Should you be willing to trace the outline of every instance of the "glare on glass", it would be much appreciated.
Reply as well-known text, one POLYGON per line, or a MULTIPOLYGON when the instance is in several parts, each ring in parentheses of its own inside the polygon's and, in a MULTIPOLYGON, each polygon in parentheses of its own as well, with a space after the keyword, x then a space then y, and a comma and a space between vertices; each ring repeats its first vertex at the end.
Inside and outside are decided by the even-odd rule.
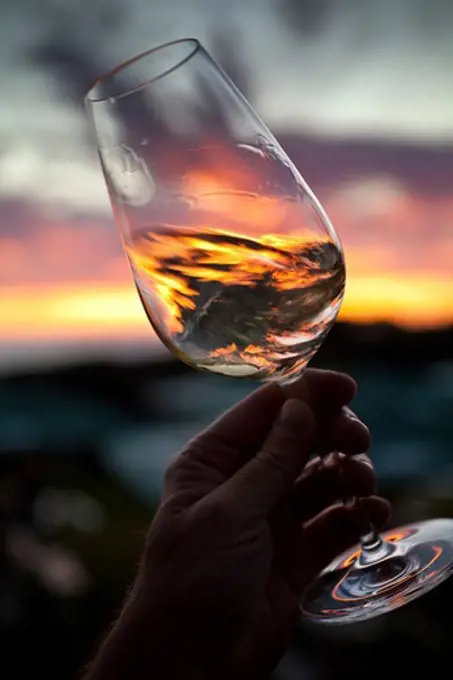
MULTIPOLYGON (((86 100, 115 217, 140 298, 154 331, 175 356, 198 369, 234 377, 289 383, 298 377, 323 342, 338 314, 345 289, 345 264, 341 243, 323 208, 284 151, 237 88, 197 40, 184 39, 147 51, 100 78, 88 93, 86 100)), ((304 594, 301 610, 312 620, 332 624, 367 618, 394 609, 442 581, 452 571, 453 543, 453 521, 440 520, 395 530, 382 539, 371 531, 361 544, 333 562, 304 594)))

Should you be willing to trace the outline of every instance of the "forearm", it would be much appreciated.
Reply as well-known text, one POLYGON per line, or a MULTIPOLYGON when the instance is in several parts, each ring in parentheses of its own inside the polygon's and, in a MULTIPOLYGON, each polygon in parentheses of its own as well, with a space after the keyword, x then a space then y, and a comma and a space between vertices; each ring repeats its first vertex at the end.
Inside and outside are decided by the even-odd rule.
POLYGON ((184 633, 178 631, 177 621, 174 626, 169 619, 163 620, 159 613, 159 608, 148 601, 141 603, 141 593, 132 593, 125 605, 121 614, 106 637, 95 657, 88 667, 83 680, 167 680, 211 680, 210 674, 205 673, 195 652, 188 647, 184 633))
POLYGON ((206 630, 204 634, 196 634, 196 614, 192 610, 191 615, 181 616, 180 612, 171 613, 172 607, 168 601, 164 602, 150 593, 137 582, 127 600, 119 617, 112 627, 86 671, 82 680, 269 680, 272 674, 260 669, 255 668, 244 658, 238 659, 215 650, 215 640, 210 640, 206 630))
POLYGON ((110 634, 84 676, 84 680, 161 680, 211 680, 205 673, 189 660, 184 659, 178 651, 178 643, 176 639, 172 654, 162 653, 158 640, 132 640, 123 634, 122 630, 118 629, 110 634))

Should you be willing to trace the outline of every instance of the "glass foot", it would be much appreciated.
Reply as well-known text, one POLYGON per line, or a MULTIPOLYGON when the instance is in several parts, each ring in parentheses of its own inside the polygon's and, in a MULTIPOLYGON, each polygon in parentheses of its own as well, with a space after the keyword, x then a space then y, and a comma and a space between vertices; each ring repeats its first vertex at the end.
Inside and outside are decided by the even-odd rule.
POLYGON ((382 533, 382 538, 389 548, 384 557, 377 555, 374 561, 360 560, 360 547, 356 546, 333 561, 307 589, 302 598, 301 609, 304 616, 316 623, 331 625, 352 623, 372 618, 400 607, 432 589, 446 579, 453 571, 453 520, 441 519, 412 524, 382 533))

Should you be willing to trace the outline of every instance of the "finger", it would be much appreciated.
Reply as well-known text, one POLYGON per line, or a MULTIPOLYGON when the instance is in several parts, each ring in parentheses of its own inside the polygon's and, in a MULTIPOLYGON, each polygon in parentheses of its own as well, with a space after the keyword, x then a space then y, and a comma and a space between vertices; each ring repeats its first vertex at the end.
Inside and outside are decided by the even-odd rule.
POLYGON ((371 435, 368 428, 349 407, 344 406, 328 416, 320 422, 319 453, 322 455, 327 452, 338 450, 346 454, 353 455, 365 452, 370 449, 371 443, 371 435))
POLYGON ((377 475, 371 458, 366 454, 360 454, 353 457, 346 456, 341 463, 341 471, 340 478, 344 494, 343 498, 352 496, 361 497, 370 496, 376 492, 377 488, 377 475))
POLYGON ((301 399, 307 402, 316 413, 334 410, 350 402, 355 397, 357 390, 357 385, 354 379, 350 376, 346 374, 338 372, 318 369, 307 369, 299 380, 283 388, 286 395, 290 398, 294 398, 301 399))
POLYGON ((371 523, 376 529, 380 530, 388 520, 390 515, 390 505, 387 500, 377 496, 373 496, 366 499, 361 499, 360 504, 352 507, 341 505, 333 506, 325 510, 316 517, 305 524, 304 529, 304 544, 310 547, 316 573, 323 568, 333 559, 359 541, 362 534, 371 523))
POLYGON ((211 441, 219 441, 231 447, 236 447, 248 452, 252 449, 258 450, 265 440, 274 421, 286 398, 280 387, 275 384, 269 384, 253 392, 219 417, 197 437, 197 440, 204 439, 211 441))
POLYGON ((230 477, 252 458, 262 446, 280 409, 292 391, 300 401, 308 400, 316 409, 339 408, 353 398, 356 388, 354 380, 345 374, 317 369, 307 369, 301 379, 288 388, 283 389, 275 384, 265 386, 257 390, 241 401, 221 416, 189 443, 179 460, 178 464, 184 464, 186 458, 195 459, 202 464, 218 471, 224 480, 230 477))
POLYGON ((259 452, 229 480, 220 490, 223 501, 239 504, 240 510, 245 516, 266 514, 289 492, 309 457, 312 442, 315 432, 315 421, 312 413, 306 404, 295 399, 289 399, 284 404, 268 436, 259 452))
POLYGON ((376 473, 370 459, 365 453, 353 458, 342 456, 341 462, 333 465, 325 464, 318 459, 313 460, 308 464, 295 484, 291 502, 291 510, 298 519, 305 521, 315 516, 326 508, 349 497, 367 497, 375 493, 377 484, 376 473))
POLYGON ((305 525, 302 535, 302 543, 299 569, 293 575, 294 585, 299 591, 309 584, 331 561, 358 543, 364 530, 364 512, 369 520, 379 530, 386 524, 390 515, 390 504, 385 499, 374 496, 360 502, 362 507, 347 508, 343 505, 332 506, 305 525))
POLYGON ((349 376, 338 372, 315 369, 307 369, 299 380, 290 386, 283 388, 275 384, 267 385, 257 390, 234 406, 221 416, 199 436, 214 438, 230 445, 238 446, 248 451, 254 447, 258 448, 262 445, 277 414, 286 399, 293 398, 309 403, 313 409, 338 408, 347 403, 354 397, 356 390, 356 382, 349 376))

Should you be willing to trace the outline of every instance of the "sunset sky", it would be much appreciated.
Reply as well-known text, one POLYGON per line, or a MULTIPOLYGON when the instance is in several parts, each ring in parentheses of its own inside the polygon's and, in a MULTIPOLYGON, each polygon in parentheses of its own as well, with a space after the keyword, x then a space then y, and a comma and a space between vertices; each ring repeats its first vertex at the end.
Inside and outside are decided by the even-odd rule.
POLYGON ((215 39, 222 30, 241 37, 240 57, 250 68, 243 82, 253 103, 279 138, 291 138, 298 167, 320 197, 345 245, 349 281, 341 318, 357 322, 387 321, 414 328, 453 324, 453 42, 453 8, 450 2, 421 0, 342 2, 340 6, 319 0, 296 3, 289 0, 230 0, 228 21, 221 1, 173 0, 162 7, 160 1, 133 0, 127 14, 117 20, 113 11, 101 17, 102 1, 90 16, 81 6, 68 10, 59 2, 46 2, 39 14, 26 13, 11 0, 0 11, 0 57, 3 91, 9 94, 0 100, 0 358, 35 356, 54 351, 75 353, 109 345, 126 349, 135 341, 148 344, 153 337, 137 298, 119 242, 96 155, 88 141, 83 108, 70 81, 71 51, 88 54, 101 71, 154 44, 190 34, 201 38, 221 61, 223 53, 215 39), (337 140, 365 145, 369 150, 366 174, 352 154, 348 173, 335 173, 341 159, 334 149, 337 140), (328 158, 332 143, 331 161, 324 176, 304 144, 306 138, 318 140, 328 158), (423 185, 423 149, 431 168, 440 176, 439 187, 423 185), (66 49, 62 73, 49 62, 48 55, 66 49), (419 168, 411 168, 404 155, 413 147, 419 148, 419 168), (393 145, 398 148, 397 157, 405 171, 397 172, 391 160, 393 145), (389 149, 387 162, 376 150, 384 141, 389 149))

